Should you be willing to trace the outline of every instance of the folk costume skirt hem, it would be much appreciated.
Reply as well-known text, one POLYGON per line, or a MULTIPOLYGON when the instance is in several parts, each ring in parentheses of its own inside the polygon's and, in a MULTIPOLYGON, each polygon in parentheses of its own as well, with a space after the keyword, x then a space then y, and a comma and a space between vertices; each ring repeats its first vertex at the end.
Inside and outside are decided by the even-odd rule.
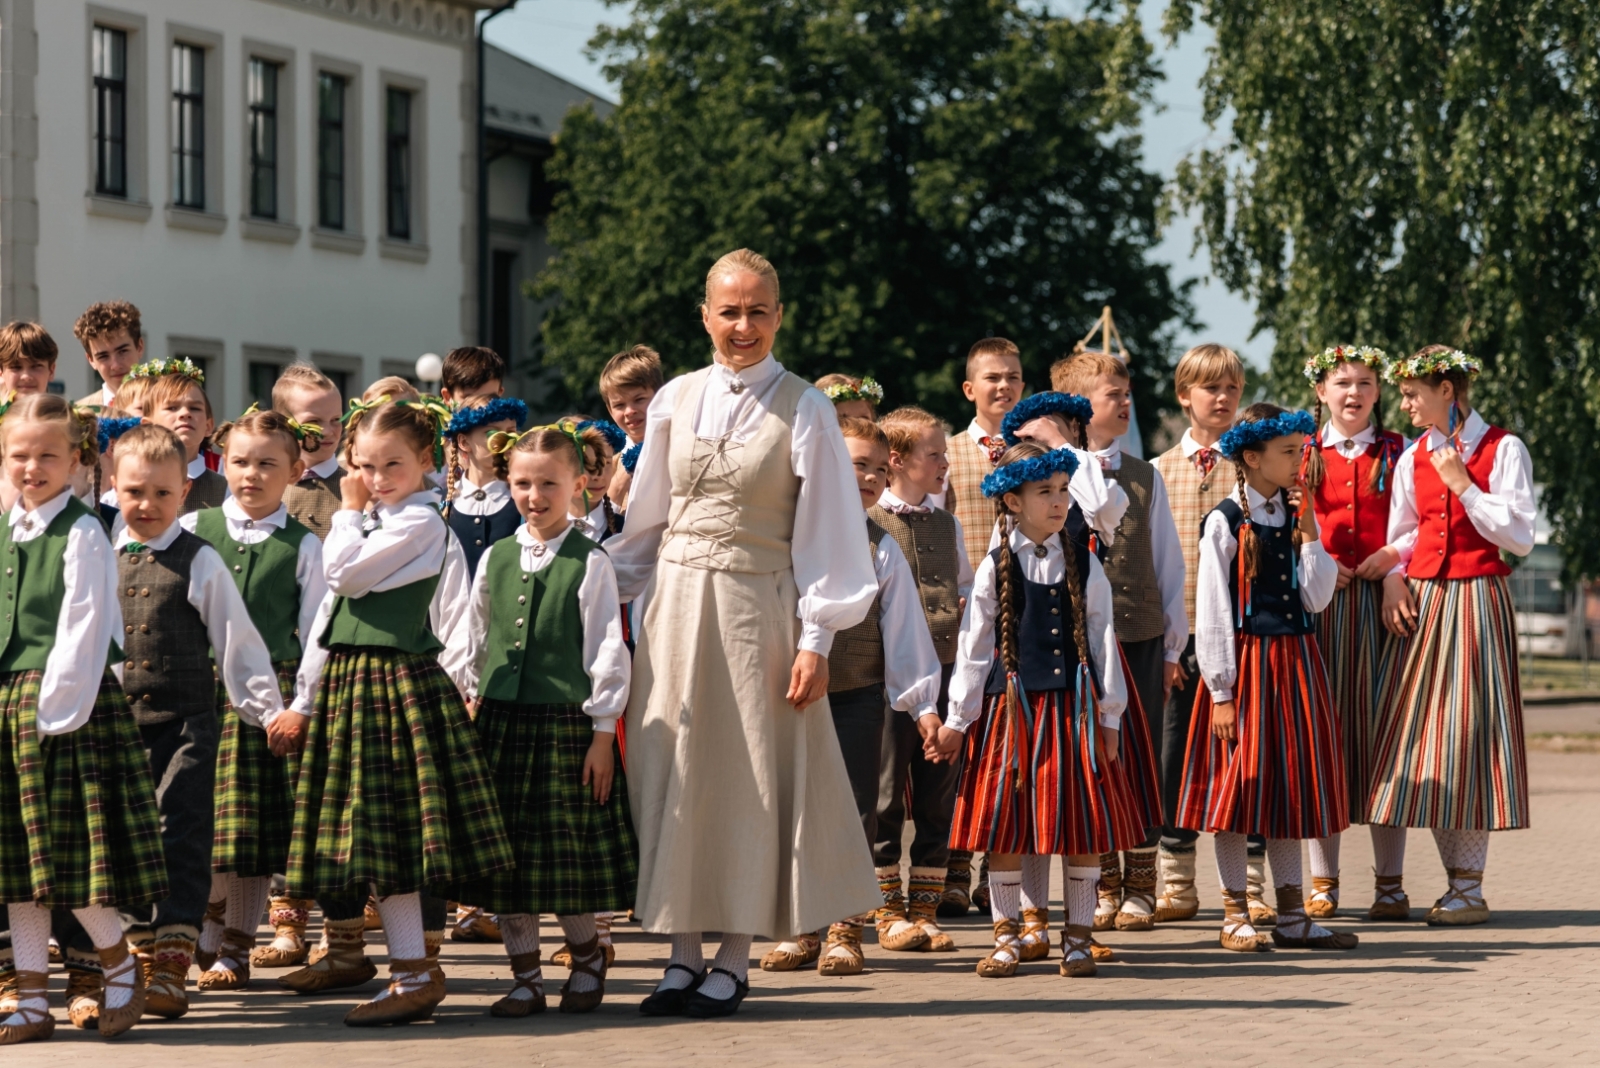
POLYGON ((1326 673, 1315 636, 1240 636, 1238 681, 1235 686, 1236 743, 1224 743, 1212 731, 1213 704, 1208 687, 1201 683, 1190 728, 1175 825, 1197 831, 1257 834, 1280 839, 1323 838, 1349 827, 1346 780, 1339 726, 1328 691, 1326 673))
POLYGON ((1470 579, 1410 581, 1419 608, 1416 635, 1398 644, 1385 675, 1380 726, 1375 745, 1367 815, 1371 823, 1396 826, 1474 830, 1515 830, 1530 826, 1528 783, 1514 609, 1507 580, 1497 575, 1470 579))
POLYGON ((154 788, 140 735, 119 682, 107 670, 88 721, 74 732, 51 736, 38 735, 36 721, 42 672, 35 670, 0 674, 0 903, 36 902, 50 907, 123 906, 147 905, 167 896, 166 868, 154 788))
POLYGON ((1399 644, 1381 621, 1382 584, 1354 578, 1345 589, 1336 591, 1327 609, 1318 618, 1318 641, 1326 663, 1332 699, 1339 721, 1343 744, 1346 790, 1352 823, 1365 823, 1376 739, 1379 728, 1379 711, 1384 667, 1399 644))
POLYGON ((479 750, 476 734, 454 685, 433 656, 409 654, 385 647, 333 648, 322 673, 297 781, 293 837, 286 877, 289 896, 313 898, 364 895, 370 886, 378 896, 427 890, 444 897, 458 884, 509 870, 513 863, 491 778, 479 750))
MULTIPOLYGON (((268 876, 284 872, 292 839, 295 796, 295 780, 301 758, 299 752, 280 757, 272 755, 265 730, 242 721, 222 693, 218 695, 222 726, 217 754, 215 821, 212 870, 248 877, 268 876)), ((274 665, 285 709, 293 699, 298 662, 286 661, 274 665)))
POLYGON ((479 708, 474 722, 499 802, 499 808, 515 861, 515 869, 461 887, 461 897, 491 912, 570 915, 603 911, 625 911, 633 905, 637 883, 638 846, 628 806, 626 779, 619 761, 608 801, 601 803, 582 779, 585 758, 596 735, 593 720, 577 705, 526 705, 486 699, 479 708))

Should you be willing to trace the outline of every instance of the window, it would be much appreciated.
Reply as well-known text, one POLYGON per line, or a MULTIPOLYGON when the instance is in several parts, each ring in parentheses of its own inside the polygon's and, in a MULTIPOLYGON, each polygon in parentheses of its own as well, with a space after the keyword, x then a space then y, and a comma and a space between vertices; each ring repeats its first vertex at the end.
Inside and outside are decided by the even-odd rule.
POLYGON ((205 208, 204 66, 205 54, 203 48, 176 42, 172 47, 173 205, 200 210, 205 208))
POLYGON ((271 394, 273 386, 282 372, 282 367, 276 363, 251 361, 248 366, 249 399, 266 409, 271 408, 271 394))
POLYGON ((93 30, 93 85, 95 100, 94 134, 95 146, 95 189, 98 194, 127 197, 127 35, 124 31, 96 25, 93 30))
POLYGON ((322 72, 318 78, 318 140, 317 155, 318 191, 318 226, 332 230, 345 230, 345 109, 348 81, 344 76, 322 72))
POLYGON ((513 350, 514 303, 518 295, 517 252, 495 248, 492 253, 490 344, 494 351, 505 355, 509 362, 512 358, 513 350))
POLYGON ((401 89, 389 88, 386 95, 387 115, 386 196, 387 232, 389 237, 409 241, 412 237, 411 216, 412 177, 411 148, 411 127, 412 93, 401 89))
POLYGON ((250 215, 264 219, 276 219, 278 214, 278 89, 281 65, 253 57, 249 63, 248 87, 250 172, 249 205, 250 215))

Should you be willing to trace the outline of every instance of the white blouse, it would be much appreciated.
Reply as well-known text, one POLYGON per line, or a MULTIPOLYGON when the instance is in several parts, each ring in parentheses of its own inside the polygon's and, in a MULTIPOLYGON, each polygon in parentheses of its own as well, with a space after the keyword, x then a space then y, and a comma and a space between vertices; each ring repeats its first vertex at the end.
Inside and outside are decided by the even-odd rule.
MULTIPOLYGON (((1237 645, 1233 603, 1229 579, 1239 546, 1225 516, 1214 509, 1207 517, 1200 542, 1196 589, 1196 655, 1200 671, 1214 702, 1231 701, 1237 676, 1237 645)), ((1302 546, 1297 571, 1301 602, 1306 611, 1314 614, 1323 611, 1331 600, 1339 577, 1336 563, 1317 538, 1307 538, 1302 546)), ((1293 518, 1278 494, 1271 502, 1252 487, 1246 487, 1254 525, 1279 529, 1293 518)))
POLYGON ((898 544, 892 537, 884 535, 873 553, 873 562, 880 592, 879 620, 884 648, 884 676, 891 708, 910 713, 913 719, 936 710, 942 672, 914 576, 898 544))
MULTIPOLYGON (((256 628, 226 564, 213 547, 205 543, 196 554, 190 566, 190 580, 187 600, 205 624, 215 663, 231 704, 245 722, 263 728, 284 709, 276 675, 267 647, 256 628)), ((158 552, 169 547, 184 529, 177 521, 158 537, 143 544, 158 552)), ((125 525, 114 540, 118 551, 136 540, 125 525)), ((120 680, 122 666, 114 668, 120 680)))
POLYGON ((465 515, 484 516, 495 514, 511 501, 508 484, 504 480, 493 479, 480 486, 464 475, 457 481, 455 495, 450 501, 451 509, 465 515))
MULTIPOLYGON (((123 631, 116 558, 101 522, 95 516, 80 516, 68 531, 64 560, 64 593, 54 641, 41 679, 36 716, 37 731, 44 735, 64 734, 81 728, 90 717, 103 678, 111 641, 123 631)), ((65 490, 29 514, 20 498, 7 515, 14 542, 25 543, 39 538, 64 509, 72 495, 65 490)))
MULTIPOLYGON (((827 656, 835 633, 862 621, 878 586, 860 518, 861 503, 853 468, 832 403, 819 390, 807 389, 799 402, 792 434, 792 470, 801 481, 791 544, 794 577, 799 591, 798 618, 803 622, 799 649, 827 656)), ((630 495, 626 530, 607 543, 624 602, 638 600, 652 575, 667 524, 672 490, 669 466, 673 412, 684 377, 670 382, 651 400, 646 435, 630 495)), ((784 368, 771 355, 737 374, 720 363, 713 364, 691 426, 679 429, 706 438, 717 438, 728 432, 734 441, 747 440, 758 432, 784 368)))
MULTIPOLYGON (((1474 528, 1489 542, 1518 556, 1528 556, 1534 544, 1537 508, 1534 496, 1531 457, 1525 444, 1517 436, 1506 434, 1497 447, 1489 475, 1487 492, 1472 484, 1458 499, 1474 528)), ((1397 549, 1401 561, 1390 573, 1404 573, 1415 547, 1419 522, 1414 468, 1419 450, 1408 447, 1396 463, 1388 528, 1388 543, 1397 549)), ((1460 433, 1460 452, 1463 463, 1469 460, 1490 427, 1476 410, 1469 413, 1460 433)), ((1425 435, 1429 451, 1446 446, 1448 436, 1432 428, 1425 435)))
MULTIPOLYGON (((630 688, 632 659, 624 638, 614 569, 606 552, 598 549, 587 554, 585 574, 577 593, 583 628, 582 658, 584 670, 591 680, 591 695, 581 705, 597 732, 615 733, 618 718, 626 711, 630 688)), ((487 562, 480 566, 472 584, 467 624, 459 629, 456 641, 468 644, 463 659, 467 669, 458 681, 463 692, 476 698, 490 650, 487 644, 492 597, 487 578, 487 562)), ((574 527, 570 525, 548 542, 541 542, 536 532, 524 523, 514 534, 520 549, 520 567, 531 574, 547 568, 574 527)))
POLYGON ((607 524, 603 495, 592 509, 584 516, 571 516, 576 527, 586 536, 598 544, 606 534, 607 524))
MULTIPOLYGON (((1186 647, 1190 631, 1184 595, 1185 566, 1181 544, 1162 475, 1159 470, 1152 469, 1153 480, 1149 505, 1149 534, 1152 557, 1163 605, 1164 635, 1164 660, 1169 663, 1178 663, 1186 647)), ((1110 447, 1092 454, 1104 470, 1119 471, 1123 459, 1120 445, 1114 441, 1110 447)))
MULTIPOLYGON (((983 714, 985 686, 996 650, 995 625, 999 602, 995 560, 986 554, 976 570, 975 585, 962 620, 955 666, 950 682, 946 726, 962 733, 983 714)), ((1114 629, 1113 593, 1098 560, 1091 555, 1084 593, 1087 638, 1100 685, 1099 718, 1102 726, 1118 730, 1126 702, 1126 690, 1114 629)), ((1060 537, 1052 536, 1043 543, 1047 553, 1041 558, 1035 554, 1035 546, 1018 528, 1011 533, 1011 548, 1028 582, 1049 584, 1065 582, 1067 564, 1060 537)), ((1074 640, 1070 631, 1060 636, 1063 641, 1074 640)))
MULTIPOLYGON (((328 591, 323 572, 322 542, 309 531, 299 542, 295 572, 300 601, 297 623, 302 649, 302 659, 297 675, 297 691, 302 677, 319 678, 328 652, 316 641, 312 628, 319 608, 328 591)), ((231 495, 221 507, 229 537, 243 545, 254 545, 266 540, 276 530, 286 526, 288 515, 286 507, 281 504, 275 512, 260 520, 252 520, 231 495)), ((189 532, 194 532, 199 512, 180 516, 180 525, 189 532)))

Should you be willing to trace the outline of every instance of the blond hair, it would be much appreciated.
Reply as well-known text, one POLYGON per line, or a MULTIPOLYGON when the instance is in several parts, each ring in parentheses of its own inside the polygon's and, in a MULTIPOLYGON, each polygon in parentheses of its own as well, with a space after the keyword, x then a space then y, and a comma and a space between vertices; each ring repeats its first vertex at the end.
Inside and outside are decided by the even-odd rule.
POLYGON ((1243 361, 1233 350, 1217 343, 1204 343, 1188 350, 1180 359, 1174 373, 1175 393, 1180 400, 1186 397, 1192 387, 1225 382, 1243 384, 1245 377, 1243 361))
POLYGON ((660 391, 665 384, 660 355, 648 345, 638 344, 611 357, 600 372, 599 390, 603 399, 625 389, 649 389, 653 391, 660 391))
POLYGON ((923 433, 931 427, 938 427, 946 436, 951 431, 947 423, 923 409, 915 406, 902 406, 883 416, 878 425, 884 435, 891 452, 904 456, 914 450, 923 433))
POLYGON ((154 380, 146 377, 135 377, 130 375, 124 378, 113 399, 113 405, 117 408, 127 411, 131 414, 136 411, 143 415, 144 406, 154 380))
POLYGON ((290 424, 289 417, 275 410, 258 410, 246 412, 236 420, 221 425, 212 434, 212 445, 225 456, 230 439, 234 433, 243 433, 278 439, 285 448, 292 464, 301 458, 301 438, 290 424))
POLYGON ((170 430, 152 423, 144 423, 128 431, 117 440, 114 456, 117 464, 130 457, 140 459, 151 465, 173 462, 187 476, 186 451, 180 439, 170 430))
POLYGON ((1055 391, 1086 395, 1101 376, 1112 376, 1131 382, 1131 375, 1123 361, 1108 353, 1085 351, 1066 356, 1056 361, 1050 368, 1051 389, 1055 391))
POLYGON ((418 389, 403 377, 390 375, 380 378, 368 386, 361 396, 363 403, 370 403, 385 397, 392 401, 411 400, 419 400, 421 395, 418 389))
POLYGON ((305 362, 295 362, 282 369, 270 392, 272 408, 281 414, 288 415, 288 393, 296 389, 318 392, 331 391, 338 393, 337 385, 326 375, 313 365, 305 362))
MULTIPOLYGON (((185 375, 173 373, 163 374, 147 380, 149 384, 141 399, 144 406, 157 408, 184 395, 192 388, 199 392, 207 417, 214 420, 214 416, 210 401, 202 383, 185 375)), ((117 397, 121 399, 120 389, 117 397)))
POLYGON ((706 280, 704 305, 710 305, 712 281, 718 277, 747 272, 754 274, 761 278, 771 290, 774 302, 778 302, 780 298, 779 276, 775 268, 765 257, 747 248, 742 248, 726 254, 717 260, 708 272, 706 280))
POLYGON ((887 450, 890 444, 884 432, 877 423, 871 420, 857 417, 842 417, 840 421, 841 431, 845 438, 865 441, 882 446, 887 450))
POLYGON ((94 486, 96 501, 100 493, 98 457, 98 420, 90 410, 78 408, 59 394, 39 393, 19 397, 9 409, 0 425, 0 452, 9 432, 17 426, 26 423, 45 423, 60 424, 70 448, 77 452, 81 463, 94 469, 94 486))
POLYGON ((991 337, 978 340, 969 350, 965 366, 966 381, 971 381, 977 361, 985 357, 1007 358, 1016 359, 1020 362, 1021 356, 1019 347, 1009 339, 998 337, 991 337))

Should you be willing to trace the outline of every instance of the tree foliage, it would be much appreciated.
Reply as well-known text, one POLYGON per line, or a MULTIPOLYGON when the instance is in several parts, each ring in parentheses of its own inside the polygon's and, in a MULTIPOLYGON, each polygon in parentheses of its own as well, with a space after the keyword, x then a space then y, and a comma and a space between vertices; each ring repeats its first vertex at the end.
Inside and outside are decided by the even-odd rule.
POLYGON ((808 378, 834 371, 872 374, 886 385, 888 405, 917 402, 955 418, 966 349, 979 337, 1001 333, 1022 345, 1031 383, 1112 303, 1145 388, 1143 412, 1153 418, 1160 403, 1152 385, 1167 372, 1172 329, 1188 316, 1187 298, 1149 258, 1162 194, 1160 179, 1141 168, 1137 121, 1156 72, 1132 2, 1115 9, 1095 2, 1081 17, 1059 17, 1010 0, 635 0, 629 25, 602 30, 592 43, 621 98, 606 120, 581 111, 567 117, 548 173, 563 185, 548 225, 556 254, 535 291, 558 300, 544 323, 544 361, 561 369, 573 389, 589 389, 602 361, 627 343, 652 343, 673 370, 703 366, 709 351, 698 313, 707 267, 725 251, 747 245, 769 256, 781 272, 786 319, 778 354, 787 366, 808 378))
POLYGON ((1197 14, 1216 34, 1204 85, 1207 120, 1230 131, 1223 145, 1197 154, 1179 171, 1181 196, 1203 210, 1203 238, 1223 282, 1257 300, 1257 327, 1277 331, 1273 368, 1280 389, 1290 386, 1306 353, 1336 342, 1368 343, 1406 354, 1427 343, 1450 343, 1485 360, 1473 402, 1528 440, 1556 534, 1574 571, 1600 574, 1600 541, 1585 529, 1586 515, 1600 515, 1600 466, 1593 462, 1600 419, 1597 289, 1600 240, 1600 6, 1583 0, 1373 0, 1333 4, 1300 0, 1174 0, 1168 12, 1168 33, 1183 32, 1197 14))

